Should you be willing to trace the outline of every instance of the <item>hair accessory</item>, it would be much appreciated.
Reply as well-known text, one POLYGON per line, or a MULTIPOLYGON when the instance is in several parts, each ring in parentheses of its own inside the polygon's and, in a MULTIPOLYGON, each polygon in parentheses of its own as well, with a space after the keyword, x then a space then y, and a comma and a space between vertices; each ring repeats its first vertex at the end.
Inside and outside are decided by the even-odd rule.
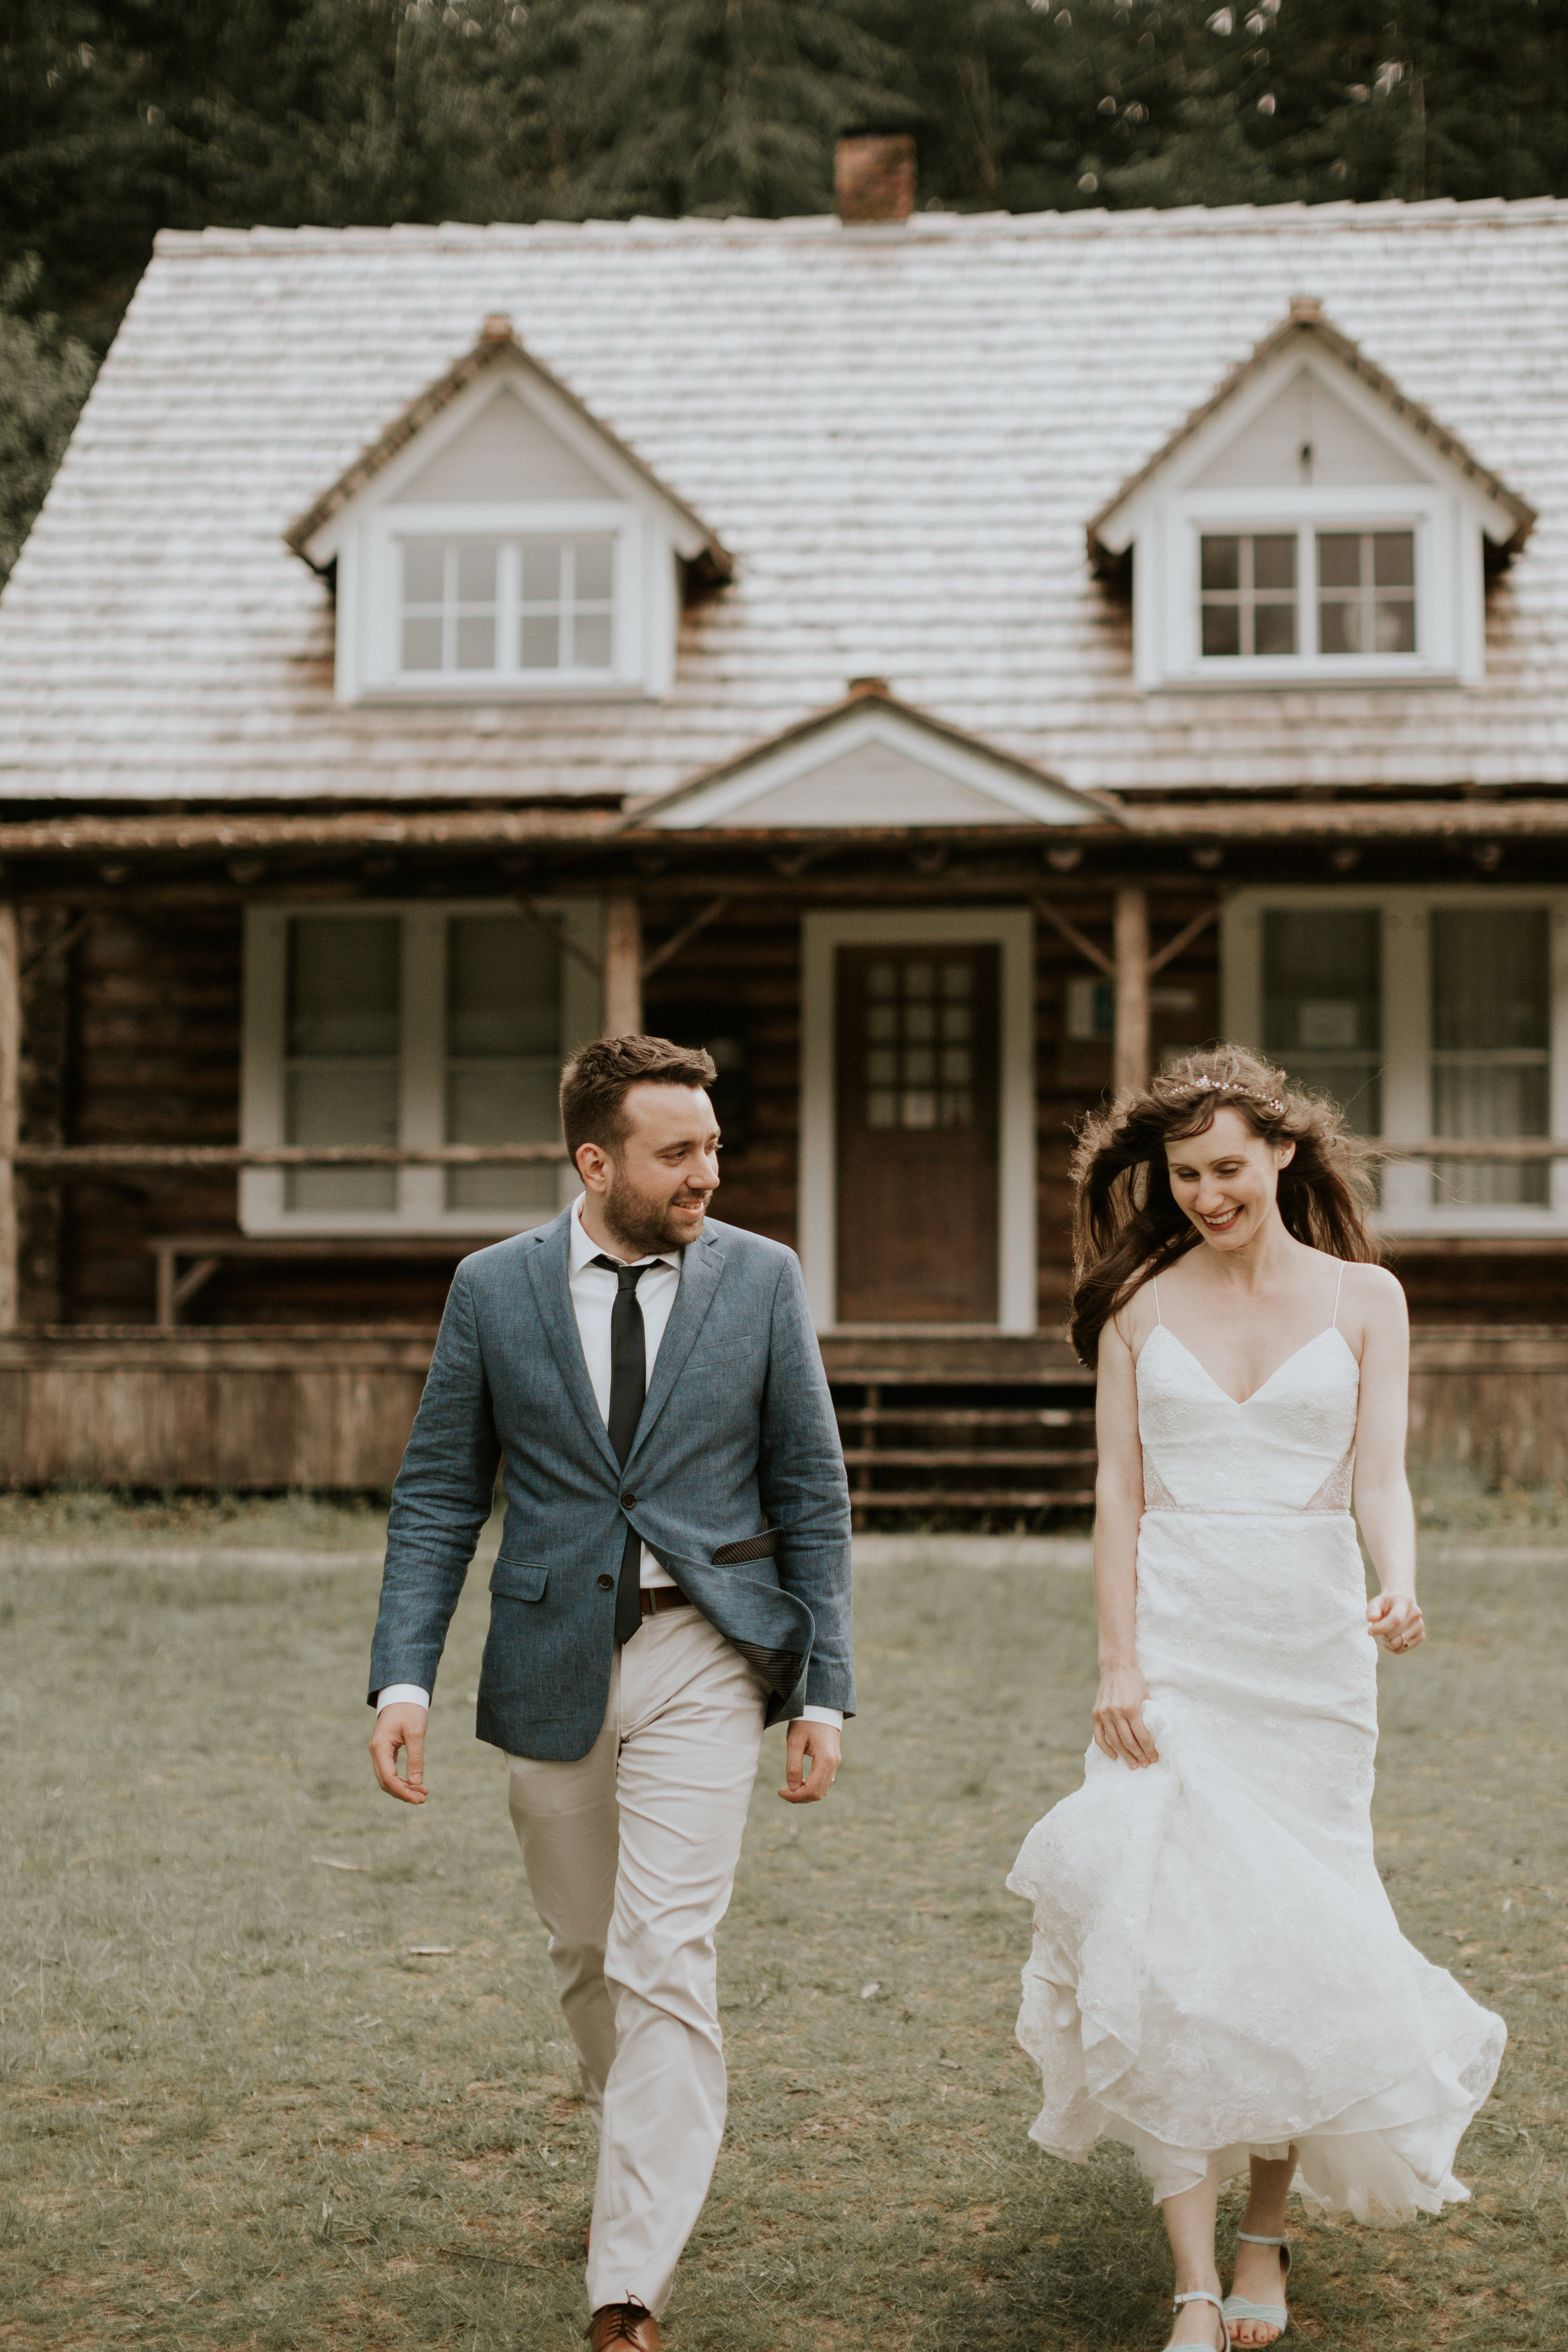
POLYGON ((1184 1085, 1183 1090, 1235 1095, 1258 1103, 1263 1108, 1278 1115, 1284 1115, 1286 1108, 1284 1101, 1278 1097, 1260 1095, 1238 1082, 1219 1080, 1204 1074, 1184 1085))

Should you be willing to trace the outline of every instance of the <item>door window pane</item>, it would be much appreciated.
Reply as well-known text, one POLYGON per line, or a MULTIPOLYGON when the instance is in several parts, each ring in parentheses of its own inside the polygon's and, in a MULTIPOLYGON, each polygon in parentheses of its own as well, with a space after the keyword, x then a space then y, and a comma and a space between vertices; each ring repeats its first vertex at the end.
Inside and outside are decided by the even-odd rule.
MULTIPOLYGON (((1550 1133, 1550 928, 1546 908, 1435 908, 1430 919, 1433 1134, 1457 1137, 1525 1137, 1550 1133)), ((1433 1197, 1447 1205, 1545 1204, 1551 1197, 1547 1165, 1445 1162, 1436 1165, 1433 1197)))
POLYGON ((1371 533, 1333 532, 1317 534, 1319 647, 1323 655, 1346 656, 1410 655, 1417 651, 1413 531, 1405 530, 1371 533))
POLYGON ((1200 544, 1200 645, 1205 657, 1263 658, 1295 655, 1298 649, 1297 542, 1294 533, 1203 534, 1200 544))
MULTIPOLYGON (((398 1141, 401 1075, 401 925, 399 918, 294 917, 289 925, 287 982, 284 1140, 300 1144, 395 1144, 398 1141)), ((285 1171, 285 1201, 289 1209, 390 1211, 397 1205, 397 1171, 348 1167, 285 1171)))
MULTIPOLYGON (((452 1143, 544 1142, 557 1136, 561 1020, 561 947, 552 928, 527 915, 455 917, 447 924, 445 1106, 447 1139, 452 1143)), ((448 1208, 549 1211, 556 1202, 558 1178, 554 1162, 537 1166, 455 1169, 446 1171, 448 1208)))
POLYGON ((1372 1135, 1381 1130, 1381 919, 1377 908, 1267 908, 1263 920, 1263 1045, 1295 1080, 1336 1100, 1356 1130, 1372 1135))
POLYGON ((860 1065, 864 1124, 874 1130, 969 1128, 973 1120, 972 1025, 974 971, 972 960, 953 958, 938 963, 918 957, 874 961, 867 970, 860 1065))

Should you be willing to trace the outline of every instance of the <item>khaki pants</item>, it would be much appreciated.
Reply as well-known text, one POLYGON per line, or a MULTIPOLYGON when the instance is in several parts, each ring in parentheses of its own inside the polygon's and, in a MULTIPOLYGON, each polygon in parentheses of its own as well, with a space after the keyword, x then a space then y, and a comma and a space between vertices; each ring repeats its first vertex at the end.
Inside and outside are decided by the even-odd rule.
POLYGON ((694 1607, 648 1616, 632 1641, 616 1650, 605 1722, 592 1751, 574 1764, 510 1758, 510 1807, 534 1903, 546 1928, 559 1997, 581 2058, 584 2090, 601 2132, 587 2280, 590 2309, 629 2300, 662 2313, 679 2258, 702 2209, 723 2133, 727 2087, 717 2006, 715 1931, 729 1905, 759 1755, 765 1698, 759 1676, 694 1607))

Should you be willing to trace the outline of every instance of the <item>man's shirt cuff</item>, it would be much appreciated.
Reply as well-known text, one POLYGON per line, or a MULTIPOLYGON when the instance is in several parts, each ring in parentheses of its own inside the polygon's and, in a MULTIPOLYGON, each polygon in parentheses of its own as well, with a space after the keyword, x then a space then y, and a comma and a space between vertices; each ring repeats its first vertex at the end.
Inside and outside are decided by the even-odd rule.
POLYGON ((800 1720, 826 1724, 841 1731, 844 1720, 842 1709, 809 1705, 803 1706, 800 1720))
POLYGON ((375 1703, 377 1715, 387 1706, 399 1703, 416 1704, 428 1710, 431 1696, 426 1689, 408 1684, 395 1684, 384 1687, 377 1693, 375 1703))

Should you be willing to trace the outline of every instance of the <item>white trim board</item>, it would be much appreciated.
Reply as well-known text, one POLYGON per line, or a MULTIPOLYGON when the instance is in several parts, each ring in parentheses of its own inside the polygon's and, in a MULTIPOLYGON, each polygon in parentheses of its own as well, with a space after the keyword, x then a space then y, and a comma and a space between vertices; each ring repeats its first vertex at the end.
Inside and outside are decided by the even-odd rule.
POLYGON ((807 912, 802 923, 803 1007, 800 1109, 799 1250, 816 1327, 825 1333, 836 1328, 837 1274, 836 952, 839 947, 902 943, 984 943, 999 947, 998 1323, 999 1331, 1028 1335, 1037 1328, 1037 1227, 1034 1054, 1034 929, 1032 915, 1023 908, 882 908, 807 912))

